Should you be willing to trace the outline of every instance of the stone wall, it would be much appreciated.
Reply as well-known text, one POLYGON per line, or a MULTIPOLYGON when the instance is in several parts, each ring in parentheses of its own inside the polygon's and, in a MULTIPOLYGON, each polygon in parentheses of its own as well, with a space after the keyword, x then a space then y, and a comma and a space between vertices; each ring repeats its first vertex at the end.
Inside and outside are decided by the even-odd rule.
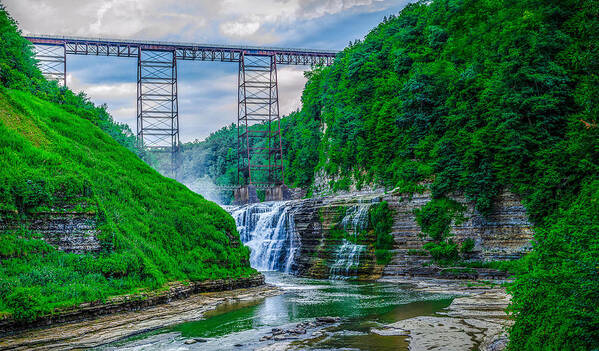
POLYGON ((17 229, 21 226, 34 232, 42 234, 44 240, 58 249, 67 252, 77 253, 96 252, 101 249, 100 243, 97 237, 99 230, 97 228, 96 215, 93 213, 79 212, 40 212, 28 216, 27 220, 9 220, 4 217, 0 218, 0 232, 7 230, 17 229))
MULTIPOLYGON (((335 263, 338 249, 342 243, 341 239, 331 237, 331 231, 335 225, 339 225, 339 214, 356 205, 380 202, 382 193, 363 193, 356 195, 345 195, 333 197, 326 197, 293 201, 289 203, 293 208, 294 222, 296 231, 301 244, 300 250, 292 267, 292 271, 299 275, 317 278, 328 278, 331 266, 335 263)), ((376 265, 376 259, 373 250, 368 248, 360 254, 359 268, 353 273, 363 279, 370 279, 384 268, 376 265)))
MULTIPOLYGON (((340 209, 361 203, 387 201, 394 212, 394 222, 392 232, 394 239, 393 255, 390 263, 384 267, 377 265, 373 250, 367 250, 361 254, 360 263, 357 276, 362 279, 371 279, 383 276, 429 276, 463 278, 484 278, 503 277, 503 273, 490 269, 475 269, 463 270, 439 267, 432 263, 431 258, 422 248, 428 240, 422 233, 414 215, 414 210, 423 206, 432 199, 429 192, 410 196, 405 194, 386 194, 379 191, 348 194, 337 196, 291 201, 287 204, 292 207, 296 232, 301 243, 301 249, 291 269, 299 275, 323 278, 328 277, 330 268, 335 259, 335 254, 341 243, 337 240, 330 240, 329 236, 331 228, 335 223, 333 219, 340 209)), ((474 249, 466 258, 472 261, 493 261, 519 258, 531 248, 532 230, 524 208, 516 196, 508 192, 504 192, 499 197, 491 214, 485 217, 476 212, 463 196, 452 197, 466 206, 465 221, 459 225, 452 225, 451 230, 454 240, 461 243, 467 238, 472 238, 475 243, 474 249)))

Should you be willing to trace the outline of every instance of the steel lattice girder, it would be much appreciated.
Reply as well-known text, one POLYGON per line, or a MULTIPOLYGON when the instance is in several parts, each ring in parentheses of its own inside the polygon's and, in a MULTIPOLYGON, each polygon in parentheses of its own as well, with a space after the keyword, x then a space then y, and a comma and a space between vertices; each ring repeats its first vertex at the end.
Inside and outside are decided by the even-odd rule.
POLYGON ((239 62, 243 52, 247 55, 274 55, 277 64, 301 65, 331 65, 337 53, 337 51, 308 49, 260 47, 227 45, 219 45, 192 43, 164 42, 131 40, 91 38, 47 35, 32 35, 25 38, 35 44, 56 45, 65 46, 67 54, 127 57, 138 57, 138 50, 153 50, 174 51, 178 60, 189 60, 235 62, 239 62))
POLYGON ((64 45, 49 45, 35 44, 34 49, 35 57, 38 62, 37 64, 44 77, 49 80, 54 80, 66 87, 66 50, 64 45))
POLYGON ((278 95, 277 72, 277 59, 275 55, 253 55, 242 53, 239 62, 238 89, 238 134, 237 147, 238 169, 238 181, 239 185, 252 184, 266 184, 271 185, 284 183, 283 164, 278 95), (260 147, 256 146, 261 140, 265 146, 260 147))
POLYGON ((173 51, 143 50, 138 50, 137 89, 137 133, 138 141, 143 147, 150 148, 160 151, 177 152, 179 144, 178 100, 177 93, 177 70, 176 57, 173 51))

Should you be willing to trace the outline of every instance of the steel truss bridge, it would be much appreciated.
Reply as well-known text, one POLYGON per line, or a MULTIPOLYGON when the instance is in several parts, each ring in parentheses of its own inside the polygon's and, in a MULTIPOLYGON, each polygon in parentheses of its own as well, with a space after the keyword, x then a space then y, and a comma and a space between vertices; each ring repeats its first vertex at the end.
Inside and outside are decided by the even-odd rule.
POLYGON ((280 125, 278 90, 277 65, 331 65, 337 52, 322 50, 204 44, 57 36, 47 35, 34 35, 25 37, 33 44, 39 67, 46 78, 55 80, 66 87, 67 67, 67 55, 89 55, 137 58, 137 139, 142 147, 175 155, 179 150, 179 118, 177 78, 177 60, 238 62, 238 116, 237 120, 238 132, 237 145, 238 185, 266 186, 284 184, 283 169, 283 156, 280 125))

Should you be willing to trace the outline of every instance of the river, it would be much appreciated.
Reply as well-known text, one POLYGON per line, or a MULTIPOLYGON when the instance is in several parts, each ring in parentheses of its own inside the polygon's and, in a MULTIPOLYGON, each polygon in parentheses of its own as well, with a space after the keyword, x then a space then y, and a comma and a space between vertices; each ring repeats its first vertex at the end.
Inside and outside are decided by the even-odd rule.
POLYGON ((370 331, 385 324, 417 316, 432 315, 450 304, 451 299, 448 295, 434 294, 413 291, 408 286, 391 283, 363 282, 340 280, 319 280, 300 278, 277 272, 265 272, 268 283, 278 286, 285 293, 266 298, 259 302, 226 304, 207 314, 204 319, 161 329, 138 335, 104 346, 101 350, 148 350, 152 349, 171 350, 191 349, 206 350, 241 350, 278 349, 271 346, 284 345, 283 349, 354 350, 407 350, 407 343, 404 336, 381 336, 370 331), (266 335, 272 335, 272 328, 293 329, 299 323, 312 321, 321 316, 341 317, 338 322, 307 329, 306 333, 287 340, 259 340, 266 335), (201 342, 185 344, 199 337, 201 342))
MULTIPOLYGON (((351 280, 349 267, 358 263, 361 251, 342 244, 330 275, 343 280, 322 280, 303 278, 292 275, 291 267, 300 243, 294 235, 293 214, 283 201, 239 207, 228 207, 236 222, 242 241, 252 249, 250 260, 252 266, 265 274, 266 282, 279 288, 282 294, 251 302, 223 304, 205 315, 203 319, 163 328, 131 337, 102 347, 101 350, 147 350, 151 349, 172 350, 190 349, 207 350, 285 350, 289 349, 346 350, 408 350, 406 336, 382 336, 372 331, 387 324, 418 316, 432 315, 451 304, 451 296, 416 291, 405 285, 395 283, 361 282, 351 280), (334 317, 339 319, 322 322, 322 317, 334 317)), ((350 230, 364 226, 368 207, 361 205, 349 211, 343 221, 344 227, 350 230)))

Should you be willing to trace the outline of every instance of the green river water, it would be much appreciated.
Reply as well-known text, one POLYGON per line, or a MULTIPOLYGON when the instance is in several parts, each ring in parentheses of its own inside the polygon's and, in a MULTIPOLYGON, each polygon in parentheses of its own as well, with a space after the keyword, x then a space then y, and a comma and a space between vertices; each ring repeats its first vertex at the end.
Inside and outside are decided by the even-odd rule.
POLYGON ((283 294, 252 302, 225 304, 206 314, 204 319, 177 325, 134 336, 101 348, 105 350, 258 350, 283 341, 260 341, 261 336, 270 335, 272 328, 290 329, 300 322, 313 321, 316 317, 327 316, 341 317, 341 322, 316 329, 310 329, 296 340, 286 340, 282 342, 290 342, 294 350, 407 350, 406 338, 402 336, 379 336, 370 330, 400 320, 422 315, 431 315, 450 304, 452 296, 412 291, 408 286, 390 283, 306 279, 280 273, 266 272, 267 282, 284 290, 283 294), (202 338, 205 342, 185 344, 190 338, 202 338), (311 336, 318 329, 323 335, 311 336))

